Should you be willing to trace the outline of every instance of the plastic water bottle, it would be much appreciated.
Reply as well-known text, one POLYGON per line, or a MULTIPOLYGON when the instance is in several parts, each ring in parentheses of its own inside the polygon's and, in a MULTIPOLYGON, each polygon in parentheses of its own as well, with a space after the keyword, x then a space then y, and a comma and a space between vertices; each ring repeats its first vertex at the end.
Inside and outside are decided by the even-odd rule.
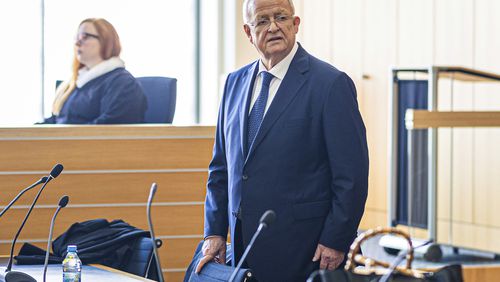
POLYGON ((62 264, 63 270, 63 282, 81 282, 81 262, 77 254, 77 245, 67 245, 67 254, 62 264))

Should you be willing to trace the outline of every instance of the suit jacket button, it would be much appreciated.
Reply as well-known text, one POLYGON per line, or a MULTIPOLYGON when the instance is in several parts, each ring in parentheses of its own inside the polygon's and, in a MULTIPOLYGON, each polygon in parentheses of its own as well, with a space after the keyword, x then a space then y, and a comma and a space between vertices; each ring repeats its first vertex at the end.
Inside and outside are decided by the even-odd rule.
POLYGON ((248 178, 248 176, 247 175, 243 175, 242 178, 243 180, 247 180, 248 178))

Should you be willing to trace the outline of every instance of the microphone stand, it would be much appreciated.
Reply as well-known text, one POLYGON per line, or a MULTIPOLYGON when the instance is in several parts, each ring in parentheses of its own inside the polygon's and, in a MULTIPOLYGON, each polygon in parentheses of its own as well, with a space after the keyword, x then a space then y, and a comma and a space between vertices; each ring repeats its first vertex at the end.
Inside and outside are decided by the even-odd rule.
MULTIPOLYGON (((159 256, 156 243, 156 238, 154 234, 154 232, 151 214, 151 207, 153 199, 157 189, 157 184, 153 183, 150 190, 150 193, 147 204, 147 213, 149 229, 153 246, 153 252, 155 259, 158 277, 159 278, 159 282, 164 282, 164 280, 161 265, 159 256)), ((147 272, 146 275, 147 277, 147 272)))
POLYGON ((21 197, 24 193, 35 187, 41 183, 46 183, 48 179, 48 177, 44 176, 36 182, 31 185, 23 190, 0 212, 0 217, 2 217, 5 212, 21 197))
POLYGON ((46 182, 42 186, 38 192, 27 213, 21 225, 16 234, 12 243, 9 260, 7 267, 5 271, 5 275, 0 274, 0 282, 3 278, 7 282, 13 281, 34 282, 38 282, 34 278, 27 274, 22 272, 16 271, 11 271, 13 262, 13 256, 15 244, 24 226, 36 203, 46 185, 53 179, 57 177, 61 172, 63 170, 63 166, 61 164, 57 164, 52 170, 49 175, 46 182))
MULTIPOLYGON (((379 281, 380 282, 386 282, 394 272, 396 268, 401 262, 407 256, 410 251, 411 250, 407 250, 409 251, 403 252, 397 256, 386 273, 383 275, 379 281)), ((417 246, 412 249, 415 249, 428 245, 428 244, 433 242, 433 240, 429 240, 417 246)))
POLYGON ((57 208, 52 218, 50 227, 46 253, 44 264, 43 278, 43 282, 46 282, 46 276, 47 270, 50 251, 50 246, 51 244, 55 220, 59 212, 62 208, 66 207, 69 201, 69 197, 65 195, 60 200, 57 208))
POLYGON ((263 215, 260 220, 260 223, 257 230, 254 234, 249 244, 245 250, 240 260, 239 261, 237 266, 231 275, 228 281, 229 282, 233 282, 234 279, 238 271, 241 267, 252 246, 262 230, 264 228, 268 227, 269 224, 273 222, 276 216, 273 210, 267 210, 263 215))

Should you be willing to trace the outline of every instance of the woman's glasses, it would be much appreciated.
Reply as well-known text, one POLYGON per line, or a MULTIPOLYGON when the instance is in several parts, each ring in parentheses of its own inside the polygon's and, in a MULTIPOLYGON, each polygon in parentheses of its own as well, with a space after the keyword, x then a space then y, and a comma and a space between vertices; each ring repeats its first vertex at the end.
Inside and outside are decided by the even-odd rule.
POLYGON ((84 42, 91 38, 94 38, 99 40, 99 36, 97 35, 85 32, 81 33, 79 33, 75 38, 75 42, 83 43, 84 42))

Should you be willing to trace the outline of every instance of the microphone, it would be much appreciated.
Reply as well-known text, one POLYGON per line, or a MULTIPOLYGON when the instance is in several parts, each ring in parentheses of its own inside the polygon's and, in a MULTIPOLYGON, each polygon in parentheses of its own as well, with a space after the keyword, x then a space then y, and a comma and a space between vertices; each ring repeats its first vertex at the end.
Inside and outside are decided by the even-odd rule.
MULTIPOLYGON (((151 207, 154 196, 157 190, 157 184, 153 182, 150 191, 150 193, 147 204, 147 214, 149 229, 151 236, 151 241, 152 239, 154 257, 156 258, 156 265, 159 282, 164 282, 164 280, 160 261, 157 248, 155 234, 154 236, 154 232, 151 214, 151 207)), ((147 272, 146 275, 147 277, 147 272)))
MULTIPOLYGON (((11 248, 10 255, 7 267, 5 271, 6 275, 5 276, 5 281, 8 282, 13 281, 11 282, 18 281, 32 281, 36 282, 36 280, 27 274, 21 272, 15 271, 11 271, 12 267, 13 260, 13 256, 15 244, 24 226, 36 203, 41 193, 45 187, 50 181, 58 176, 62 171, 64 167, 60 164, 56 164, 53 168, 49 174, 46 182, 42 186, 38 192, 29 209, 24 219, 13 240, 11 248)), ((1 273, 0 275, 0 279, 2 279, 1 273)))
POLYGON ((66 207, 69 201, 69 197, 65 194, 64 196, 60 198, 57 209, 56 210, 52 218, 50 227, 47 247, 44 265, 43 278, 43 282, 47 281, 46 280, 46 276, 47 270, 51 244, 53 232, 55 220, 59 212, 62 208, 66 207))
POLYGON ((270 224, 274 222, 276 216, 275 212, 271 210, 267 210, 262 216, 260 220, 260 223, 257 230, 254 234, 249 244, 246 248, 238 264, 228 281, 228 282, 232 282, 234 279, 238 271, 241 267, 243 262, 248 254, 258 236, 263 228, 267 228, 270 224))
MULTIPOLYGON (((59 164, 56 164, 53 168, 49 174, 49 178, 53 179, 58 177, 64 168, 63 165, 59 164)), ((50 182, 50 179, 49 180, 50 182)))
POLYGON ((23 190, 0 212, 0 218, 24 193, 30 190, 38 185, 42 183, 46 183, 48 179, 48 177, 46 176, 44 176, 36 182, 31 185, 23 190))

